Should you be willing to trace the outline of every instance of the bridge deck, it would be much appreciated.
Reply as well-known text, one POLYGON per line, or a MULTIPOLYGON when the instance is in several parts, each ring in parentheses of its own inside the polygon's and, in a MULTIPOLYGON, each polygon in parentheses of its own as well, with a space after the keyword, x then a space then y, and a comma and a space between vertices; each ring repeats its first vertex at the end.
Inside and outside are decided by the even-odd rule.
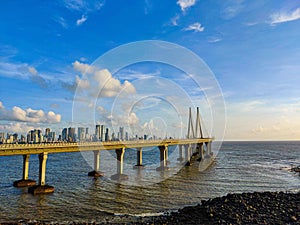
POLYGON ((89 142, 67 143, 51 143, 29 144, 0 144, 0 156, 22 155, 29 154, 39 154, 44 152, 51 153, 74 152, 84 151, 103 150, 113 150, 123 148, 137 148, 144 147, 167 146, 175 145, 192 144, 200 143, 209 142, 213 140, 210 138, 197 138, 193 139, 175 139, 153 140, 148 140, 126 141, 121 141, 99 142, 89 142))

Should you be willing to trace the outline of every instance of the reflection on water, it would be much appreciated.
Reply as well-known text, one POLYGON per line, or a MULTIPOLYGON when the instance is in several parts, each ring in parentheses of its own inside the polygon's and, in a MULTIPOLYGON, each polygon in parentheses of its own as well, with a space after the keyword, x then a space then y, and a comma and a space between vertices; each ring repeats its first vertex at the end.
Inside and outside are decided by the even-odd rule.
MULTIPOLYGON (((112 182, 109 178, 111 174, 116 173, 116 163, 105 162, 105 155, 101 153, 101 170, 105 171, 106 177, 95 179, 86 175, 92 169, 86 162, 80 153, 50 154, 47 163, 47 182, 55 187, 55 194, 35 196, 27 193, 27 188, 16 188, 12 187, 13 180, 19 180, 22 173, 22 156, 8 157, 0 157, 0 221, 22 220, 32 220, 36 219, 55 222, 80 221, 101 221, 111 213, 120 214, 137 214, 154 213, 171 209, 177 209, 186 205, 196 204, 201 200, 223 195, 232 192, 239 192, 293 190, 299 189, 300 183, 299 176, 279 168, 290 166, 291 163, 300 165, 300 146, 298 142, 225 142, 216 159, 206 171, 199 173, 197 161, 190 167, 185 167, 178 172, 182 165, 177 161, 176 148, 170 151, 170 171, 157 172, 155 168, 159 166, 159 151, 145 151, 143 161, 146 165, 145 169, 132 169, 136 162, 135 152, 126 151, 124 172, 131 178, 121 184, 112 182), (154 183, 158 179, 166 179, 159 183, 154 183), (132 183, 139 184, 133 186, 132 183)), ((38 159, 33 155, 30 159, 30 178, 38 180, 38 159)))

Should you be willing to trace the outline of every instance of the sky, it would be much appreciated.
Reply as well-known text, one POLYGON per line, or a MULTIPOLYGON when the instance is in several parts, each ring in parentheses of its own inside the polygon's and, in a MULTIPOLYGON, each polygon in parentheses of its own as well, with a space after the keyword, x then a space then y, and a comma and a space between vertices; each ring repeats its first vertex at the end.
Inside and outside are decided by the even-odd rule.
MULTIPOLYGON (((89 126, 93 130, 94 125, 100 123, 117 130, 119 126, 124 126, 132 133, 166 136, 183 137, 187 134, 188 106, 199 106, 204 129, 208 135, 227 140, 300 140, 300 41, 300 1, 296 0, 281 1, 277 0, 226 0, 222 1, 208 0, 140 0, 136 1, 106 0, 85 1, 81 0, 25 1, 2 1, 0 11, 0 131, 14 133, 26 133, 31 129, 48 127, 60 134, 62 127, 89 126), (136 44, 129 45, 130 49, 123 55, 117 50, 131 43, 138 43, 146 40, 170 43, 192 52, 202 60, 202 80, 196 78, 196 74, 158 60, 154 62, 142 60, 125 66, 114 71, 109 62, 103 64, 101 60, 107 52, 113 56, 112 61, 120 63, 137 54, 150 54, 155 51, 146 42, 144 52, 136 52, 136 44), (211 84, 205 83, 206 74, 211 80, 211 84)), ((181 53, 171 55, 171 59, 188 66, 192 65, 192 59, 183 57, 181 53)), ((195 108, 191 111, 195 120, 195 108)))

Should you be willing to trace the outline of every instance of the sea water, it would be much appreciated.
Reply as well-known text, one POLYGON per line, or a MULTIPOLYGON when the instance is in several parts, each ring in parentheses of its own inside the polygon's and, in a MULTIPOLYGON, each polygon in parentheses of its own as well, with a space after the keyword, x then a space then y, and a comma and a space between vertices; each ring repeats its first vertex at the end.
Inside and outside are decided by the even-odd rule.
MULTIPOLYGON (((126 150, 125 157, 124 173, 129 176, 129 180, 122 183, 115 182, 110 179, 110 175, 116 173, 116 163, 108 162, 105 155, 101 153, 100 169, 105 173, 105 177, 95 179, 87 176, 88 172, 92 170, 91 166, 87 163, 88 156, 84 156, 80 153, 69 153, 49 154, 47 162, 47 170, 46 179, 48 184, 55 187, 55 193, 35 196, 27 193, 27 188, 14 188, 11 183, 22 178, 22 156, 6 156, 0 157, 0 222, 17 221, 23 220, 28 221, 62 222, 78 221, 103 221, 112 214, 119 215, 155 215, 168 210, 176 210, 184 206, 196 204, 203 200, 232 193, 236 193, 260 191, 284 191, 295 192, 300 190, 300 178, 298 174, 289 172, 290 165, 300 165, 300 142, 224 142, 211 165, 203 172, 199 172, 198 162, 196 161, 189 167, 184 167, 182 162, 177 161, 178 155, 178 148, 169 148, 169 171, 159 172, 155 170, 159 164, 159 150, 156 148, 145 150, 143 154, 144 169, 134 169, 133 167, 136 163, 136 154, 134 150, 126 150)), ((30 164, 29 178, 38 180, 38 155, 31 155, 30 164)), ((115 157, 114 151, 109 151, 109 155, 115 157)))

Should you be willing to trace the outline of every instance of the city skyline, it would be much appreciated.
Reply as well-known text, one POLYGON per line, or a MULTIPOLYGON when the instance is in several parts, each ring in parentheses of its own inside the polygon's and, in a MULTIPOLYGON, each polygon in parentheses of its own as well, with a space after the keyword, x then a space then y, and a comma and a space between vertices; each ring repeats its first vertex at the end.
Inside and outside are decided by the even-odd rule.
POLYGON ((300 96, 298 85, 300 81, 298 60, 300 51, 299 38, 300 12, 299 1, 245 0, 234 1, 230 0, 222 2, 189 0, 166 1, 148 0, 128 3, 121 1, 108 1, 61 0, 40 2, 3 2, 0 11, 1 26, 0 49, 0 131, 25 133, 29 130, 50 128, 58 132, 60 127, 91 127, 95 124, 101 123, 111 127, 123 126, 137 133, 156 133, 160 135, 181 136, 187 131, 187 106, 199 106, 205 129, 208 134, 214 135, 212 124, 210 99, 206 98, 205 94, 211 87, 207 86, 199 87, 191 82, 192 75, 171 66, 160 63, 143 62, 128 66, 119 71, 110 71, 104 68, 92 71, 94 63, 98 57, 115 48, 131 42, 147 40, 161 40, 177 44, 190 50, 200 57, 213 73, 222 91, 226 106, 226 123, 225 140, 300 140, 299 120, 300 96), (103 77, 110 78, 112 82, 99 95, 93 109, 95 114, 90 123, 82 124, 73 120, 73 109, 76 86, 88 91, 91 83, 83 79, 85 71, 90 71, 100 86, 103 82, 103 77), (128 91, 127 95, 141 97, 141 92, 147 92, 149 97, 138 104, 133 105, 132 100, 116 99, 124 88, 128 91), (180 109, 174 109, 170 102, 185 104, 187 99, 194 105, 186 104, 180 109), (159 93, 160 89, 164 90, 168 93, 159 93), (161 95, 152 97, 151 93, 161 95))
POLYGON ((0 131, 0 143, 6 144, 21 143, 32 143, 55 142, 66 142, 97 141, 101 142, 106 141, 117 141, 140 140, 153 140, 165 138, 172 138, 170 137, 158 137, 154 134, 145 134, 141 135, 130 133, 122 127, 119 127, 119 131, 115 130, 112 130, 104 125, 96 124, 94 132, 90 132, 90 127, 77 127, 77 133, 76 131, 76 127, 61 128, 59 132, 52 131, 51 128, 45 128, 43 134, 43 130, 39 129, 30 130, 27 132, 21 134, 14 132, 11 133, 7 132, 0 131))

